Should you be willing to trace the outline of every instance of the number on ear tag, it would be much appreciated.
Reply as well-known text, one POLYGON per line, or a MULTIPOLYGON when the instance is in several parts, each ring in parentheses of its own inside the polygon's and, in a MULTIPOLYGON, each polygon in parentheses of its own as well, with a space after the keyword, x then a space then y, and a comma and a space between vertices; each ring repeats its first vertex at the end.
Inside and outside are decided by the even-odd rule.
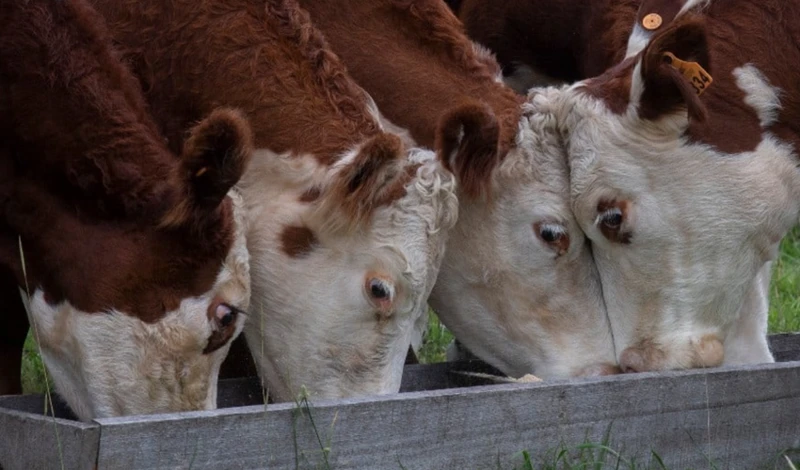
POLYGON ((677 69, 692 86, 698 95, 702 94, 709 85, 713 84, 713 79, 699 63, 683 61, 670 52, 663 52, 664 61, 676 69, 677 69))

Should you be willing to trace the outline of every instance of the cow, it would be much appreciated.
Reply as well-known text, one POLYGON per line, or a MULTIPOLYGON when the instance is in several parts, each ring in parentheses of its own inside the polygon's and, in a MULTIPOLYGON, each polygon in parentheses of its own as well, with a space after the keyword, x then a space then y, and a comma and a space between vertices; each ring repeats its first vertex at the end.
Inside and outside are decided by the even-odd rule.
MULTIPOLYGON (((624 58, 641 0, 509 0, 498 2, 479 0, 445 0, 462 23, 469 37, 494 53, 503 71, 504 81, 518 92, 524 94, 530 87, 568 83, 598 75, 624 58)), ((665 8, 678 2, 671 0, 661 3, 665 8)))
POLYGON ((429 302, 446 326, 469 351, 509 375, 519 377, 531 373, 545 379, 618 372, 598 274, 582 233, 570 210, 567 160, 553 120, 531 112, 523 97, 502 83, 500 69, 492 54, 467 39, 462 26, 442 0, 300 0, 355 79, 372 95, 388 125, 406 130, 417 144, 434 149, 459 180, 459 218, 450 236, 443 263, 429 302))
POLYGON ((792 65, 800 61, 800 2, 771 0, 643 2, 631 20, 629 40, 622 50, 622 60, 600 74, 569 85, 529 90, 528 100, 537 111, 558 121, 558 131, 565 141, 570 167, 571 206, 584 232, 591 241, 621 367, 630 372, 773 362, 767 339, 767 287, 780 240, 797 223, 800 212, 800 171, 798 167, 800 81, 792 65))
POLYGON ((449 231, 457 217, 456 181, 430 150, 408 147, 406 135, 392 133, 381 125, 380 112, 371 98, 350 76, 342 63, 294 0, 170 0, 92 0, 108 21, 114 36, 146 88, 149 103, 169 137, 199 114, 221 104, 243 109, 254 129, 255 157, 239 186, 246 202, 252 278, 251 315, 244 330, 247 342, 270 398, 276 402, 294 400, 304 385, 313 399, 330 399, 397 392, 412 334, 427 310, 426 301, 440 266, 449 231))
POLYGON ((3 328, 2 393, 19 393, 20 350, 30 324, 53 387, 80 420, 129 415, 216 408, 217 375, 232 341, 242 330, 250 293, 249 259, 244 234, 244 202, 234 189, 252 154, 252 133, 246 119, 234 108, 216 108, 191 125, 181 153, 171 152, 147 110, 142 90, 113 47, 102 19, 84 0, 0 2, 0 289, 7 323, 14 329, 3 328))

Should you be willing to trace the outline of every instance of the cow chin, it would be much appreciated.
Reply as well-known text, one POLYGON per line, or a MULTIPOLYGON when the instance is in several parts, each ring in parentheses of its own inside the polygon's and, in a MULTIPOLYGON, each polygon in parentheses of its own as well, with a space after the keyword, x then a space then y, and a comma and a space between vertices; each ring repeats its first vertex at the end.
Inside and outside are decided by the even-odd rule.
POLYGON ((224 329, 226 338, 223 345, 207 353, 209 341, 218 329, 208 313, 212 302, 219 300, 239 310, 247 310, 250 293, 249 258, 244 237, 243 215, 241 199, 231 191, 237 228, 234 242, 211 290, 200 296, 183 299, 177 309, 167 313, 156 322, 148 323, 121 311, 83 312, 66 301, 51 306, 45 299, 45 293, 37 288, 27 300, 29 319, 47 371, 57 392, 80 420, 87 421, 98 418, 211 409, 216 408, 217 380, 220 368, 233 340, 241 333, 245 320, 244 315, 237 315, 233 324, 224 329))

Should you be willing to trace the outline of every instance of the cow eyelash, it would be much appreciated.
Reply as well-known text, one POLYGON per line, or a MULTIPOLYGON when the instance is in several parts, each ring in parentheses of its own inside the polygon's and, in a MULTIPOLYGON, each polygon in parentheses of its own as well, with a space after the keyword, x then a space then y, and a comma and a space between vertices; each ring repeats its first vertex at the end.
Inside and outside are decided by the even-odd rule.
POLYGON ((598 222, 604 225, 609 228, 614 229, 619 229, 622 224, 623 220, 623 213, 621 209, 616 207, 612 207, 599 215, 598 218, 598 222))

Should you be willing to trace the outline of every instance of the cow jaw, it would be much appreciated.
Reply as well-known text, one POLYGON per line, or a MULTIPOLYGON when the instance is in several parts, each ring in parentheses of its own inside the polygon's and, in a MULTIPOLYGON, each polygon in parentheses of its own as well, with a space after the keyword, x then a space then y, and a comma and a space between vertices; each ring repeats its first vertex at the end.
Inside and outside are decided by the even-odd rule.
POLYGON ((507 374, 518 377, 530 373, 543 378, 559 378, 614 370, 616 362, 597 272, 581 231, 570 210, 567 161, 551 116, 527 111, 520 124, 517 145, 496 171, 491 198, 484 201, 461 199, 458 222, 452 233, 439 277, 431 297, 431 304, 443 322, 470 351, 507 374))
POLYGON ((121 311, 84 312, 71 306, 68 301, 53 305, 47 303, 45 293, 38 289, 32 292, 30 298, 21 291, 28 307, 29 318, 41 351, 43 361, 57 391, 64 399, 80 420, 87 421, 97 418, 210 409, 216 408, 217 384, 218 373, 232 341, 241 333, 245 320, 244 315, 235 315, 230 323, 213 317, 227 308, 216 309, 220 303, 242 311, 247 310, 250 296, 249 256, 246 247, 243 204, 239 195, 232 191, 228 194, 234 202, 235 238, 211 291, 201 296, 183 299, 178 309, 167 313, 155 323, 146 323, 121 311))
POLYGON ((426 311, 426 301, 438 273, 448 232, 458 215, 453 176, 441 169, 432 151, 412 151, 403 165, 421 165, 405 187, 405 195, 390 204, 376 208, 366 226, 354 232, 331 231, 332 224, 319 220, 319 206, 325 193, 316 201, 307 200, 308 189, 322 185, 348 163, 348 155, 332 168, 319 166, 314 158, 294 155, 268 155, 264 149, 249 170, 242 187, 249 207, 250 230, 248 240, 252 261, 253 289, 251 316, 245 327, 246 338, 270 397, 276 401, 293 400, 304 386, 315 399, 339 398, 398 392, 403 365, 416 323, 426 311))

